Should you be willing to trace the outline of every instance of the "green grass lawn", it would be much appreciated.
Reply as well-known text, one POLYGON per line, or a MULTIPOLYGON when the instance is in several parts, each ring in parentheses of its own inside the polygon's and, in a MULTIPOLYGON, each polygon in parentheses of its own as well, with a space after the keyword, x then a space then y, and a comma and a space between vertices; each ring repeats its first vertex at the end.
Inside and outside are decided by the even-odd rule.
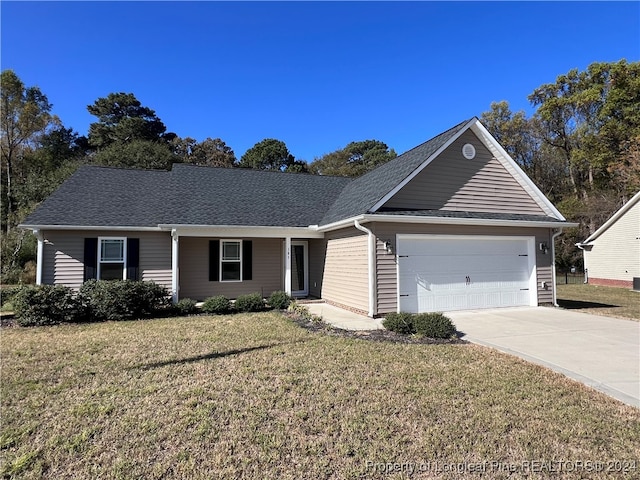
POLYGON ((409 478, 408 468, 424 469, 410 478, 550 478, 544 467, 563 470, 558 478, 638 478, 640 465, 608 463, 637 461, 640 457, 640 411, 543 368, 477 345, 414 345, 377 342, 312 333, 297 326, 277 312, 216 317, 201 317, 34 328, 4 328, 2 332, 2 420, 0 440, 3 476, 19 478, 184 479, 312 479, 409 478), (627 474, 585 470, 564 462, 603 462, 601 468, 626 466, 627 474), (389 468, 405 472, 382 473, 380 463, 397 462, 389 468), (461 468, 463 473, 439 472, 449 468, 461 468))
POLYGON ((558 303, 561 307, 599 315, 611 316, 636 320, 640 321, 640 292, 634 292, 631 289, 580 284, 570 284, 568 285, 557 285, 557 291, 558 303))

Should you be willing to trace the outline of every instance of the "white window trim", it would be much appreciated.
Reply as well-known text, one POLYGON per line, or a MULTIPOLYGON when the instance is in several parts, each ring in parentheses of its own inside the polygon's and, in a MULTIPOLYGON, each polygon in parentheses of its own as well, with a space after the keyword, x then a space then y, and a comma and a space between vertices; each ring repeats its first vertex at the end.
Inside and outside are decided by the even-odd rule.
POLYGON ((101 258, 102 256, 102 240, 118 240, 123 241, 123 271, 122 280, 126 280, 127 276, 127 237, 98 237, 97 265, 97 279, 99 280, 101 277, 101 267, 102 263, 122 263, 120 262, 108 262, 110 261, 103 262, 101 258))
POLYGON ((223 283, 239 283, 243 281, 243 241, 240 239, 220 239, 219 262, 219 281, 223 283), (223 271, 222 267, 223 263, 240 263, 240 280, 223 280, 223 271), (233 243, 231 242, 239 243, 239 260, 223 260, 224 244, 227 243, 233 243))

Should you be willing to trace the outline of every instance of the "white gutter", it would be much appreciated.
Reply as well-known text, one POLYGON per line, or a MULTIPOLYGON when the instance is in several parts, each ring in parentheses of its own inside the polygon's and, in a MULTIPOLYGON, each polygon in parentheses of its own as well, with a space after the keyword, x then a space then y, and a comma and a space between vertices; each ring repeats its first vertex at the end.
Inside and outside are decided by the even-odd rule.
POLYGON ((226 237, 283 238, 290 237, 293 238, 323 238, 324 234, 318 231, 316 226, 300 227, 255 226, 233 225, 199 225, 177 224, 158 224, 160 230, 165 231, 178 230, 181 236, 206 237, 217 236, 226 237))
POLYGON ((376 264, 375 253, 375 237, 372 231, 362 226, 357 219, 352 222, 356 228, 368 235, 368 276, 369 298, 369 309, 368 316, 372 318, 375 316, 376 310, 375 306, 376 300, 375 277, 375 268, 376 264))
POLYGON ((161 228, 157 227, 118 226, 91 226, 69 225, 42 225, 20 224, 17 228, 25 229, 29 229, 34 231, 39 230, 68 230, 103 231, 107 230, 118 231, 161 231, 161 228))
POLYGON ((552 235, 551 240, 552 269, 553 281, 553 304, 555 307, 559 307, 557 300, 557 283, 556 270, 555 247, 555 240, 562 232, 562 227, 560 227, 557 232, 552 235))
POLYGON ((475 218, 416 216, 404 215, 364 214, 355 217, 318 227, 318 232, 324 232, 344 228, 351 225, 355 220, 360 223, 377 222, 405 223, 416 224, 430 224, 478 226, 530 227, 531 228, 558 228, 577 227, 579 223, 544 221, 514 220, 475 218))

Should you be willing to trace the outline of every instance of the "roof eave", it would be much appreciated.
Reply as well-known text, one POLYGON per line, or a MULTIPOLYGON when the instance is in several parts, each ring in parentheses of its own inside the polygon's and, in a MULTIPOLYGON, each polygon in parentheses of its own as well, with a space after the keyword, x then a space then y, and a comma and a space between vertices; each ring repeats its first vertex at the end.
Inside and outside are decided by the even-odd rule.
POLYGON ((562 221, 566 221, 566 219, 544 194, 540 190, 530 178, 492 135, 476 117, 469 127, 475 134, 485 141, 490 150, 493 148, 507 163, 516 173, 514 177, 524 188, 526 192, 535 199, 538 204, 548 215, 556 218, 562 221))
POLYGON ((598 237, 605 231, 614 223, 637 203, 640 201, 640 192, 638 192, 624 205, 619 209, 602 225, 592 234, 583 242, 580 242, 581 245, 592 245, 594 240, 598 237))
POLYGON ((63 231, 68 230, 76 230, 99 231, 109 230, 116 231, 162 231, 158 226, 125 226, 121 225, 117 226, 97 225, 66 225, 44 224, 19 224, 18 228, 26 230, 59 230, 63 231))
POLYGON ((454 142, 467 130, 479 120, 475 117, 473 117, 448 140, 439 148, 425 160, 396 186, 381 198, 371 207, 370 211, 375 212, 380 208, 399 191, 425 168, 436 158, 454 142))
POLYGON ((518 227, 541 228, 565 228, 576 227, 580 224, 563 221, 519 220, 495 219, 471 218, 445 217, 440 217, 401 215, 365 214, 363 220, 367 222, 379 221, 397 223, 434 224, 476 226, 501 226, 518 227))
POLYGON ((178 236, 203 237, 234 237, 275 238, 284 238, 288 237, 297 238, 323 238, 323 233, 320 233, 316 225, 306 226, 269 226, 247 225, 203 225, 181 224, 159 224, 159 229, 163 231, 175 231, 178 236))

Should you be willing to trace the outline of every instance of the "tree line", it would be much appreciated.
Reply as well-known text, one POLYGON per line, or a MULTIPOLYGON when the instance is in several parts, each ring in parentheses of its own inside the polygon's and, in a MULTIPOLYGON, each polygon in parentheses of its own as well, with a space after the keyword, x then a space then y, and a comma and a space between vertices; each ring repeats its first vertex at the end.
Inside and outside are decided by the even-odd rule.
MULTIPOLYGON (((151 108, 142 105, 132 93, 111 93, 86 107, 95 118, 86 136, 80 135, 54 115, 47 97, 38 87, 25 85, 12 69, 1 72, 0 135, 2 187, 1 218, 2 243, 1 248, 1 283, 29 282, 34 279, 36 242, 31 234, 15 227, 81 165, 100 165, 125 168, 170 169, 173 163, 234 168, 247 168, 326 175, 359 176, 396 157, 396 152, 381 140, 354 141, 342 148, 308 162, 294 157, 282 140, 267 138, 255 144, 238 159, 232 148, 219 138, 208 138, 199 142, 190 137, 182 138, 171 132, 151 108)), ((524 112, 512 112, 507 101, 494 102, 481 116, 481 121, 536 184, 569 220, 579 222, 581 226, 560 237, 557 260, 561 267, 580 266, 581 257, 574 244, 589 235, 640 188, 640 63, 622 61, 611 63, 593 63, 584 71, 573 70, 536 89, 528 98, 536 112, 528 118, 524 112)))

